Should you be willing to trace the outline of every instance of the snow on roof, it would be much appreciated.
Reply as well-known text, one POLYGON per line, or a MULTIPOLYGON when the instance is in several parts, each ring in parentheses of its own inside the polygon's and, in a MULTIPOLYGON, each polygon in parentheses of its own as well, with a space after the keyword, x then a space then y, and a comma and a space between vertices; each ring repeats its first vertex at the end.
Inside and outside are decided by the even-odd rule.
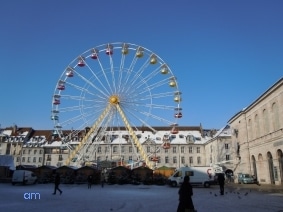
POLYGON ((232 135, 230 125, 226 125, 226 126, 222 128, 218 131, 217 132, 214 136, 215 137, 222 137, 231 136, 232 135))
POLYGON ((3 130, 1 134, 5 135, 6 136, 11 136, 12 132, 12 130, 3 130))
POLYGON ((62 146, 62 142, 60 141, 55 141, 50 144, 45 144, 44 147, 61 147, 62 146))

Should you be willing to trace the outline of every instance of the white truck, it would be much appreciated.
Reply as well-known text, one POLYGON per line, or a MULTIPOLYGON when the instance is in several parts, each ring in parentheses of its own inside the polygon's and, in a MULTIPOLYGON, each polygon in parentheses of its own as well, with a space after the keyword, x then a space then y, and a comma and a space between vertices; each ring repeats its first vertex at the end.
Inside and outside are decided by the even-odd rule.
POLYGON ((218 166, 197 166, 193 167, 182 167, 177 170, 176 170, 174 174, 168 178, 168 184, 174 187, 178 186, 183 183, 184 177, 186 176, 190 176, 190 183, 193 185, 208 187, 211 185, 215 184, 215 174, 218 173, 223 173, 223 171, 222 167, 218 166))
POLYGON ((37 178, 35 174, 31 171, 25 170, 15 170, 12 177, 12 185, 15 185, 16 183, 20 183, 24 185, 29 184, 35 184, 37 182, 37 178))

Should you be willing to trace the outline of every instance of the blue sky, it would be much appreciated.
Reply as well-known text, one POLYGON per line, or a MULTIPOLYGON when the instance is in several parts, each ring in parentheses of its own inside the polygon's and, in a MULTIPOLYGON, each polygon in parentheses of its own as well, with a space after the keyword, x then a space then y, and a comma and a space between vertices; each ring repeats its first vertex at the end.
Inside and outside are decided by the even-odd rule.
POLYGON ((88 0, 82 1, 60 0, 38 1, 34 0, 18 1, 2 0, 0 4, 0 23, 1 29, 0 50, 1 62, 0 73, 1 81, 0 86, 1 98, 0 123, 2 128, 16 124, 21 127, 32 127, 36 129, 52 129, 53 125, 50 119, 50 114, 52 103, 52 98, 57 81, 67 65, 82 52, 101 44, 115 42, 128 42, 143 46, 158 54, 170 66, 178 80, 179 87, 183 94, 182 100, 183 117, 179 125, 188 126, 193 126, 201 124, 205 128, 222 128, 234 114, 251 103, 278 80, 282 77, 283 69, 283 1, 279 0, 266 1, 258 0, 204 0, 194 1, 190 0, 120 1, 94 1, 88 0))

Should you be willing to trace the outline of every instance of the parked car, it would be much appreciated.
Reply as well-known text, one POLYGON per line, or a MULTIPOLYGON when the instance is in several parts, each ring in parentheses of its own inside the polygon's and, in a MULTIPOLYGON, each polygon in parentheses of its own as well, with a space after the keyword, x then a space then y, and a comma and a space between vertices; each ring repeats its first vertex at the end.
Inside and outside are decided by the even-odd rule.
POLYGON ((251 184, 255 183, 255 181, 253 177, 254 176, 249 175, 251 174, 246 174, 240 173, 238 175, 238 183, 241 184, 241 183, 246 184, 251 184))

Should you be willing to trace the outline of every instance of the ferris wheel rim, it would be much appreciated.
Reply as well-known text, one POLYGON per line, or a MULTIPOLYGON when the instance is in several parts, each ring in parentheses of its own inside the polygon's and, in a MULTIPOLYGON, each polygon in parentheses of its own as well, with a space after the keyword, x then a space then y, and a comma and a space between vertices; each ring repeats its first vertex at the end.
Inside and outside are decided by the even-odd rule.
POLYGON ((138 120, 142 125, 147 124, 139 117, 148 117, 157 121, 165 122, 169 125, 177 122, 163 119, 158 115, 154 115, 152 111, 160 109, 173 111, 178 107, 181 111, 180 102, 181 93, 175 76, 170 68, 159 55, 142 46, 130 43, 118 42, 114 42, 100 45, 89 49, 76 57, 64 70, 56 84, 52 100, 52 115, 54 127, 60 137, 63 137, 62 133, 62 129, 73 122, 82 121, 81 129, 92 124, 89 120, 94 117, 97 117, 104 107, 110 104, 119 102, 119 104, 124 111, 134 119, 138 120), (142 50, 146 61, 138 70, 133 71, 138 60, 134 55, 128 68, 124 67, 123 57, 127 57, 126 55, 122 55, 120 63, 115 67, 115 58, 111 55, 118 50, 122 50, 126 44, 129 51, 137 52, 142 50), (160 104, 156 103, 157 99, 174 96, 178 96, 177 102, 169 106, 164 103, 160 104), (150 81, 160 73, 160 69, 166 67, 169 74, 168 77, 153 83, 150 81), (72 118, 61 121, 58 114, 61 112, 66 113, 73 111, 80 111, 80 113, 72 118), (172 91, 164 92, 153 92, 154 89, 163 88, 166 83, 171 80, 173 82, 172 91), (78 101, 79 105, 61 107, 60 102, 61 98, 73 101, 78 101), (67 75, 67 70, 71 72, 82 81, 85 85, 78 85, 70 80, 71 77, 67 75), (82 62, 81 66, 86 66, 92 74, 92 78, 85 77, 79 66, 78 60, 82 62), (98 68, 92 70, 87 61, 93 59, 91 53, 95 53, 98 68), (100 59, 98 54, 107 52, 108 57, 110 66, 106 68, 103 60, 100 59), (152 60, 154 65, 157 60, 157 68, 153 70, 150 74, 144 75, 145 71, 148 67, 152 60), (79 94, 65 94, 65 87, 73 88, 79 94), (130 82, 127 89, 122 82, 122 76, 125 82, 130 82), (91 103, 95 102, 98 106, 94 107, 91 103), (108 47, 112 46, 108 53, 108 47), (60 84, 62 89, 57 88, 60 84), (89 97, 98 98, 94 100, 89 97), (119 72, 117 76, 115 72, 119 72), (57 104, 54 100, 58 100, 57 104), (90 89, 95 89, 94 92, 90 89))

